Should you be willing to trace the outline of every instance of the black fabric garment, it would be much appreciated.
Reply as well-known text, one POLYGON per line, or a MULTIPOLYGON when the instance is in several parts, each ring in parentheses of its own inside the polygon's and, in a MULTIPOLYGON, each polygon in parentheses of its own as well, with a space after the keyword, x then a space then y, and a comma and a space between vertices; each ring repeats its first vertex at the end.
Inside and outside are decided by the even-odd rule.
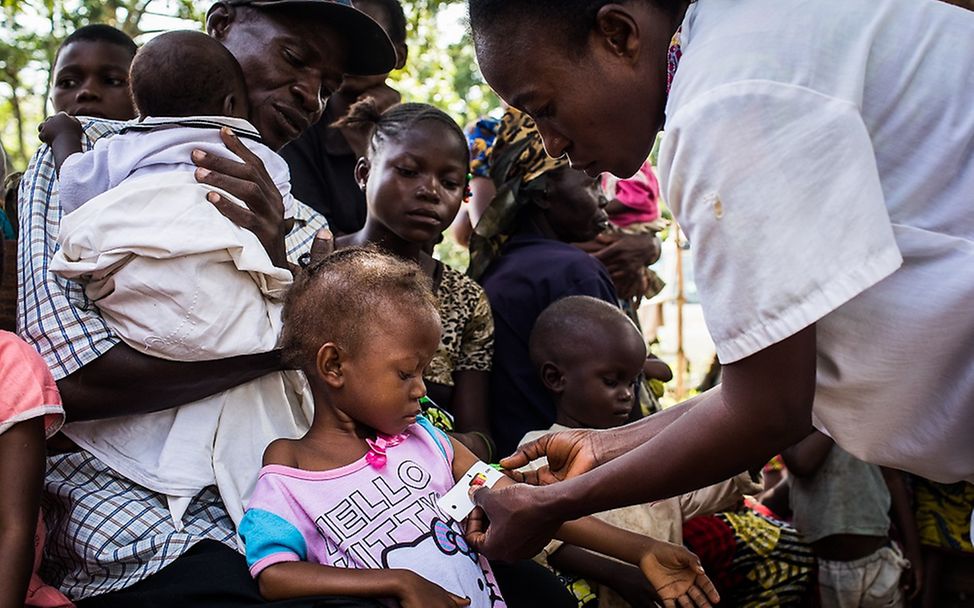
MULTIPOLYGON (((159 572, 126 589, 75 602, 78 608, 231 608, 255 607, 276 608, 383 608, 383 604, 372 599, 337 597, 314 597, 274 601, 263 601, 256 582, 250 574, 244 556, 217 541, 203 540, 159 572)), ((529 560, 506 564, 495 562, 491 564, 498 584, 509 608, 535 608, 541 606, 553 608, 573 608, 576 604, 573 597, 552 572, 529 560)))
POLYGON ((618 306, 618 300, 610 277, 604 266, 592 256, 571 245, 552 239, 526 228, 513 236, 505 243, 480 280, 490 302, 495 325, 493 362, 489 380, 490 402, 489 414, 492 434, 500 455, 512 454, 526 432, 547 429, 555 422, 556 412, 554 401, 540 380, 529 355, 529 337, 536 320, 543 310, 554 301, 570 295, 588 295, 618 306))
POLYGON ((244 555, 216 541, 202 540, 173 562, 155 574, 126 589, 76 602, 78 608, 236 608, 259 606, 269 608, 383 608, 382 604, 374 600, 359 598, 325 597, 302 598, 269 602, 261 597, 257 583, 250 575, 244 555))
POLYGON ((320 121, 307 130, 296 140, 285 146, 280 152, 290 168, 292 193, 295 198, 316 210, 326 217, 330 228, 336 236, 356 232, 364 226, 367 212, 365 195, 356 182, 353 171, 358 160, 339 130, 328 126, 337 119, 327 107, 320 121))
POLYGON ((578 604, 577 600, 554 573, 537 563, 530 560, 524 560, 508 563, 491 561, 490 565, 508 608, 577 608, 578 604))

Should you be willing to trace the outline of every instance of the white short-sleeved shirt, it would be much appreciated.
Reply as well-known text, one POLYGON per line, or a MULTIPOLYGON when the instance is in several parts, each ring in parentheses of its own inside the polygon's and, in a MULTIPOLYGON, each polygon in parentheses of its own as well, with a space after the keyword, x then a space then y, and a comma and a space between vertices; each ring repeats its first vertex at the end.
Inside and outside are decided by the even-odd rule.
POLYGON ((668 101, 666 130, 659 161, 664 195, 690 238, 705 317, 722 363, 736 362, 817 322, 818 360, 814 420, 846 450, 866 461, 908 470, 939 481, 974 480, 974 116, 974 13, 932 0, 703 0, 690 6, 682 28, 683 53, 668 101))

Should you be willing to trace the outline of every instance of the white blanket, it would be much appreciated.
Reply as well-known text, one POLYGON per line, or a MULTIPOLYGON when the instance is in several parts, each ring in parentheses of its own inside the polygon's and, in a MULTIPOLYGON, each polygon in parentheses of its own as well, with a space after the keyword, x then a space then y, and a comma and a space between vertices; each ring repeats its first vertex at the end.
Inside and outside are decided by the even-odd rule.
MULTIPOLYGON (((86 291, 114 330, 129 346, 151 356, 173 360, 196 361, 271 351, 276 346, 281 327, 281 299, 292 279, 289 271, 274 266, 254 234, 227 220, 204 196, 214 188, 198 184, 190 171, 179 170, 130 178, 63 217, 58 239, 61 247, 52 260, 51 271, 86 284, 86 291)), ((314 408, 305 378, 298 372, 277 372, 191 404, 164 411, 65 426, 65 433, 116 471, 149 489, 166 494, 177 525, 190 501, 202 488, 215 484, 235 522, 239 522, 259 471, 264 447, 278 437, 300 437, 309 427, 314 408)))

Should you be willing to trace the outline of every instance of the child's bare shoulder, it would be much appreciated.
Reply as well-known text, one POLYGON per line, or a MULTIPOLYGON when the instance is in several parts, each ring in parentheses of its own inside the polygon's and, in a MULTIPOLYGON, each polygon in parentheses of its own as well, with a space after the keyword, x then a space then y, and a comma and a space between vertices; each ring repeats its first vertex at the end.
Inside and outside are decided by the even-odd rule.
POLYGON ((264 452, 263 459, 263 466, 274 465, 280 465, 292 467, 297 467, 297 440, 281 438, 274 441, 268 445, 264 452))

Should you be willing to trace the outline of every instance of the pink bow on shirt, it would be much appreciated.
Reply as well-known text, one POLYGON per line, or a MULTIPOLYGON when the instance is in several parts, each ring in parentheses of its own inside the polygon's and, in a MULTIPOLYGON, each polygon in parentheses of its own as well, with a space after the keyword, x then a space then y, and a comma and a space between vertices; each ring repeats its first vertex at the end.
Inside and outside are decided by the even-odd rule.
POLYGON ((402 433, 393 436, 378 434, 376 439, 365 439, 370 449, 365 457, 367 462, 374 468, 380 468, 384 467, 387 461, 386 450, 391 447, 394 447, 402 443, 407 438, 407 433, 402 433))

